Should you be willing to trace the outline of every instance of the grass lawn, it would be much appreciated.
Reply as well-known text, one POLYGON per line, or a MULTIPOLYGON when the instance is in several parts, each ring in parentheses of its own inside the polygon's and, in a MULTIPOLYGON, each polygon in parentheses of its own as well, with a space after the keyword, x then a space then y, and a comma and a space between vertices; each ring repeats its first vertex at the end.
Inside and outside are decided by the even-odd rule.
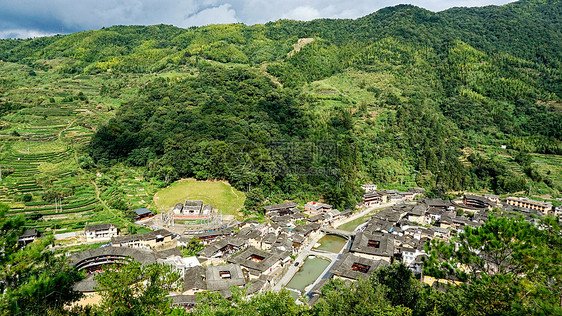
POLYGON ((205 203, 211 204, 214 208, 218 208, 223 215, 239 215, 239 211, 243 206, 245 199, 244 193, 235 189, 225 182, 215 181, 198 181, 194 179, 184 179, 174 183, 157 193, 154 198, 155 203, 159 210, 168 210, 176 204, 181 202, 182 204, 186 200, 201 200, 205 203))

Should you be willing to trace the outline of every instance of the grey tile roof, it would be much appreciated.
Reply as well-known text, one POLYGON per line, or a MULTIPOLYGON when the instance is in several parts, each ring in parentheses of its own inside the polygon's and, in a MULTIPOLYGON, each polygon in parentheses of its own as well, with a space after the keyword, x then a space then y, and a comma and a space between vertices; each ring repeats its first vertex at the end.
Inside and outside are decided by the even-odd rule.
POLYGON ((269 212, 272 211, 281 210, 294 208, 298 206, 298 204, 293 202, 286 202, 286 203, 271 205, 266 206, 262 207, 267 211, 269 212))
POLYGON ((103 230, 107 230, 113 227, 117 227, 116 226, 110 223, 103 223, 105 224, 89 225, 85 226, 85 230, 86 232, 93 231, 103 230))
POLYGON ((306 204, 305 207, 315 210, 324 209, 330 209, 334 206, 328 204, 317 202, 310 202, 306 204))
POLYGON ((257 272, 263 272, 265 271, 279 261, 284 259, 290 255, 290 252, 286 251, 282 251, 275 249, 269 252, 263 251, 258 249, 254 247, 248 247, 248 248, 232 257, 228 261, 228 262, 240 264, 242 266, 247 268, 252 271, 257 272), (253 255, 255 255, 264 258, 259 262, 257 262, 249 259, 253 255))
POLYGON ((356 235, 353 243, 350 250, 353 252, 363 253, 372 255, 388 257, 392 257, 394 253, 394 238, 391 234, 386 234, 376 233, 372 234, 364 232, 361 232, 356 235), (379 241, 379 248, 375 247, 369 246, 369 241, 379 241))
POLYGON ((172 299, 172 305, 193 305, 197 304, 196 295, 174 295, 169 297, 172 299))
POLYGON ((134 210, 137 215, 151 214, 152 212, 146 208, 139 208, 134 210))
POLYGON ((267 278, 263 275, 256 280, 250 283, 246 289, 246 294, 248 295, 253 294, 259 291, 264 287, 267 282, 267 278))
POLYGON ((419 216, 424 215, 428 208, 428 205, 424 203, 419 203, 413 207, 408 213, 409 214, 419 216))
POLYGON ((309 234, 314 231, 318 230, 321 226, 321 224, 319 223, 311 223, 309 224, 296 226, 293 230, 293 232, 298 234, 305 235, 305 236, 309 234))
POLYGON ((465 195, 465 198, 481 202, 483 204, 488 205, 492 207, 496 205, 496 203, 485 197, 476 195, 465 195))
POLYGON ((171 256, 182 256, 180 249, 176 247, 165 250, 159 251, 158 251, 154 253, 157 258, 163 259, 167 258, 171 256))
POLYGON ((281 250, 284 251, 289 250, 293 248, 293 241, 286 237, 288 236, 284 235, 282 236, 278 236, 278 238, 274 244, 272 246, 278 249, 284 248, 286 250, 281 250))
POLYGON ((415 252, 416 249, 411 247, 404 246, 400 246, 402 247, 399 247, 399 251, 402 252, 415 252))
POLYGON ((86 250, 72 255, 69 257, 71 264, 75 266, 79 269, 94 265, 101 262, 106 262, 108 258, 122 258, 129 257, 145 265, 157 262, 155 256, 151 251, 122 247, 104 247, 102 248, 98 248, 86 250))
POLYGON ((275 216, 271 217, 271 220, 274 222, 279 224, 280 223, 288 222, 293 219, 292 216, 288 215, 284 215, 282 216, 275 216))
POLYGON ((252 239, 256 239, 262 235, 262 233, 258 230, 251 228, 244 228, 239 231, 239 232, 235 234, 235 238, 236 237, 247 240, 252 239))
POLYGON ((354 212, 350 209, 347 209, 345 210, 339 214, 342 216, 349 216, 354 212))
POLYGON ((186 200, 184 205, 183 208, 184 211, 194 210, 195 211, 199 211, 202 209, 203 205, 203 201, 199 200, 194 201, 186 200))
POLYGON ((197 266, 189 268, 185 271, 184 278, 184 292, 191 289, 195 289, 206 290, 207 286, 203 278, 206 273, 205 268, 201 266, 197 266))
POLYGON ((388 208, 381 211, 372 217, 382 219, 392 222, 398 222, 402 217, 404 215, 407 213, 407 210, 403 210, 391 208, 388 208))
POLYGON ((365 258, 357 256, 351 253, 346 253, 341 257, 331 269, 330 272, 331 273, 338 276, 356 280, 360 278, 368 278, 373 272, 382 267, 388 265, 388 262, 381 260, 372 260, 365 258), (354 264, 357 264, 369 267, 367 272, 363 272, 356 270, 352 268, 354 264))
POLYGON ((430 207, 426 213, 433 215, 442 215, 444 214, 444 210, 439 208, 431 207, 430 207))
POLYGON ((295 242, 301 244, 304 242, 305 238, 304 236, 297 234, 292 234, 290 238, 292 242, 295 242))
POLYGON ((313 222, 322 221, 330 217, 326 214, 317 214, 319 215, 312 216, 307 219, 308 222, 313 222))
POLYGON ((424 199, 424 203, 431 207, 445 208, 452 205, 450 201, 446 201, 441 199, 424 199))
POLYGON ((172 233, 164 229, 159 229, 159 230, 148 232, 143 234, 139 234, 124 236, 114 237, 111 239, 112 243, 117 244, 126 243, 136 241, 145 241, 154 239, 158 237, 158 236, 165 237, 170 236, 174 233, 172 233))
POLYGON ((297 220, 306 218, 306 216, 301 212, 296 212, 290 215, 292 218, 293 219, 297 220))
POLYGON ((329 213, 330 215, 336 217, 334 216, 338 216, 342 214, 339 210, 335 209, 330 209, 332 210, 328 211, 328 215, 329 213))
POLYGON ((73 290, 79 292, 91 292, 95 291, 95 287, 97 286, 97 282, 94 278, 95 274, 92 274, 87 276, 82 280, 78 282, 73 285, 73 290))
POLYGON ((198 255, 204 257, 209 258, 216 254, 219 251, 225 247, 229 246, 229 245, 233 247, 234 248, 239 248, 245 245, 247 241, 241 238, 235 237, 229 237, 224 239, 210 245, 205 248, 198 253, 198 255))
POLYGON ((448 229, 437 227, 435 227, 435 226, 431 228, 433 231, 439 233, 444 234, 448 234, 450 232, 449 229, 448 229))
POLYGON ((277 235, 274 233, 268 233, 263 237, 262 242, 267 244, 271 244, 275 243, 276 239, 277 239, 277 235))
POLYGON ((247 283, 241 268, 239 264, 226 264, 228 265, 210 266, 206 267, 206 276, 207 290, 214 291, 229 290, 233 286, 242 286, 247 283), (227 272, 231 275, 229 279, 224 279, 220 276, 222 272, 227 272))
POLYGON ((393 226, 394 226, 394 222, 390 222, 390 221, 373 218, 368 224, 364 231, 372 233, 377 232, 386 232, 384 233, 390 232, 393 226))

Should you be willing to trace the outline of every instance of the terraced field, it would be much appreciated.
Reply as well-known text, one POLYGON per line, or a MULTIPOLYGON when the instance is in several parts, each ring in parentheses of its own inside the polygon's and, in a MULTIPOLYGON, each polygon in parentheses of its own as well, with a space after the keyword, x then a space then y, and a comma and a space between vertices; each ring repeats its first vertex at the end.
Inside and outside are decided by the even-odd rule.
POLYGON ((42 228, 47 230, 65 227, 83 228, 85 218, 89 217, 96 210, 100 210, 100 202, 96 196, 94 187, 81 175, 76 161, 74 145, 65 139, 59 141, 58 134, 67 126, 63 125, 55 125, 40 129, 22 128, 20 139, 7 138, 1 137, 4 144, 0 158, 0 165, 3 170, 2 182, 0 182, 0 194, 3 202, 7 202, 13 204, 7 214, 12 216, 23 214, 28 220, 28 227, 42 228), (31 195, 31 201, 24 199, 26 195, 31 195), (55 197, 45 198, 50 194, 55 197))
POLYGON ((139 84, 146 79, 140 76, 132 78, 110 97, 99 93, 106 79, 99 76, 92 78, 82 75, 69 75, 38 71, 31 76, 23 66, 0 61, 0 72, 9 76, 0 77, 0 107, 4 103, 17 105, 17 109, 0 116, 0 203, 10 204, 8 216, 23 215, 26 219, 26 227, 33 227, 45 232, 64 232, 83 229, 86 224, 112 222, 123 227, 131 223, 124 215, 124 210, 111 209, 109 201, 116 198, 124 199, 128 208, 151 206, 154 191, 151 184, 145 182, 140 171, 115 168, 106 172, 116 179, 111 186, 104 183, 100 175, 79 165, 79 159, 98 125, 112 117, 115 109, 137 91, 139 84))
POLYGON ((562 155, 531 154, 533 160, 532 165, 538 169, 540 173, 552 181, 553 185, 549 186, 542 182, 541 183, 533 182, 525 173, 521 166, 516 162, 514 156, 518 153, 508 149, 503 149, 499 146, 488 146, 482 145, 472 151, 477 152, 487 157, 494 157, 503 164, 506 168, 514 173, 525 177, 529 185, 528 189, 535 198, 542 199, 550 199, 560 197, 562 185, 562 155))
POLYGON ((549 155, 533 154, 533 164, 536 165, 541 172, 549 177, 557 187, 562 188, 562 156, 558 155, 549 155))

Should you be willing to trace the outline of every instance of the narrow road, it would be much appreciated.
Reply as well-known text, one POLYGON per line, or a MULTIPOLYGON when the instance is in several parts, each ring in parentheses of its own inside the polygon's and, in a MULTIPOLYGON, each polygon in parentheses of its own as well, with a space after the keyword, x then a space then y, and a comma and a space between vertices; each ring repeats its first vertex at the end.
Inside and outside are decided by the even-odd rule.
POLYGON ((122 223, 125 223, 125 226, 129 224, 129 222, 122 218, 122 217, 115 213, 115 211, 111 209, 101 197, 101 192, 94 180, 90 180, 93 185, 95 189, 96 197, 105 208, 110 212, 113 217, 113 218, 122 223))
POLYGON ((314 246, 325 234, 320 234, 314 238, 305 246, 303 250, 300 251, 295 260, 295 262, 299 262, 299 266, 294 266, 294 264, 290 265, 287 270, 281 279, 276 283, 272 289, 274 291, 280 291, 293 277, 297 273, 304 261, 308 256, 314 246))
POLYGON ((61 141, 62 141, 62 133, 69 129, 77 120, 77 119, 72 120, 74 121, 69 122, 67 126, 60 131, 59 132, 57 135, 58 140, 61 141))
POLYGON ((344 224, 359 218, 367 215, 376 210, 381 210, 388 207, 392 206, 396 204, 396 202, 391 202, 393 203, 379 204, 381 205, 371 206, 369 207, 359 213, 354 214, 351 216, 342 221, 333 226, 336 228, 344 224))

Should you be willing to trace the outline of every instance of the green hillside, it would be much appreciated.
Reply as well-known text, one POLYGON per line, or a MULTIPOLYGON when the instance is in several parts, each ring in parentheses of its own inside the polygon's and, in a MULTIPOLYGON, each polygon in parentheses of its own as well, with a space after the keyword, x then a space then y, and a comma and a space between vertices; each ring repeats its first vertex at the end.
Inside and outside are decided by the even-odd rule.
POLYGON ((0 41, 0 166, 4 172, 0 188, 2 201, 12 204, 9 214, 25 214, 28 225, 48 229, 80 229, 85 223, 113 220, 126 227, 128 210, 137 207, 154 207, 152 198, 157 189, 181 178, 226 180, 247 195, 246 208, 256 209, 265 201, 324 199, 340 207, 351 207, 360 199, 360 183, 371 182, 387 187, 424 186, 434 196, 453 191, 486 191, 501 194, 529 193, 547 199, 560 198, 562 174, 558 167, 562 151, 562 33, 560 1, 518 1, 500 7, 458 8, 436 13, 408 5, 386 8, 356 20, 277 21, 261 25, 230 24, 183 29, 171 26, 119 26, 61 36, 32 39, 0 41))

